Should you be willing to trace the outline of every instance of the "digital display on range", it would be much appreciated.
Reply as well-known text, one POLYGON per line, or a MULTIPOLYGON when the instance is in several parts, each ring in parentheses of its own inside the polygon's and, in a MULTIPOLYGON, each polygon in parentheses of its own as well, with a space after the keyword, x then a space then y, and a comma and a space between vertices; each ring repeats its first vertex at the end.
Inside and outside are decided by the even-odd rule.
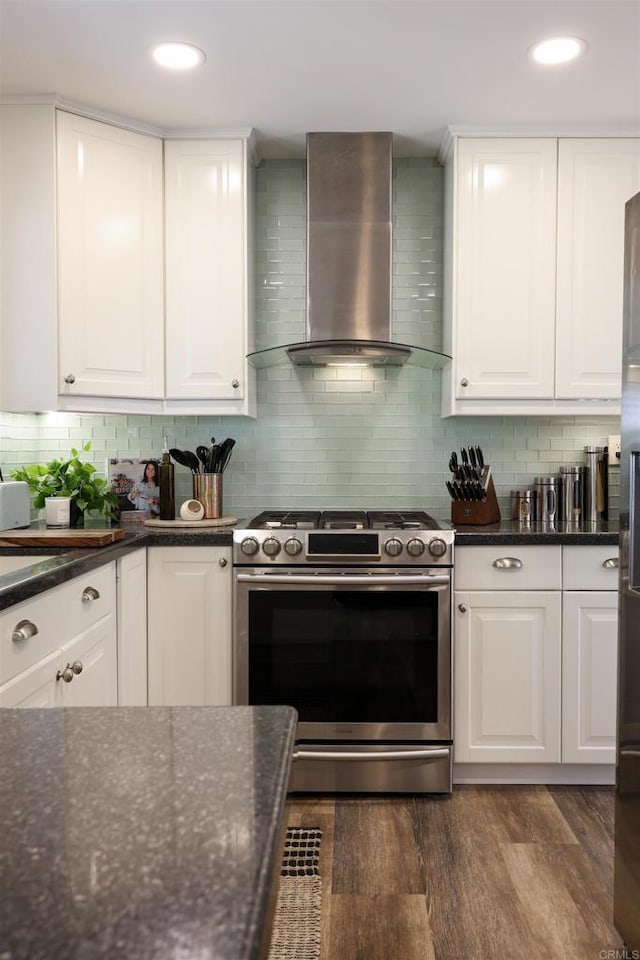
POLYGON ((367 533, 341 533, 337 534, 331 533, 309 533, 308 538, 308 555, 327 556, 379 556, 379 543, 377 534, 367 533))

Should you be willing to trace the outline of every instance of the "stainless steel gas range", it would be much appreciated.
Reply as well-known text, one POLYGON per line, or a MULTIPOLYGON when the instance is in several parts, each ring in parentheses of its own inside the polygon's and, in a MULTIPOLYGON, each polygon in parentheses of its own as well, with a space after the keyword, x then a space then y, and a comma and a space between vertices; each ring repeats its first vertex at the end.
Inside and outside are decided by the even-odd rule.
POLYGON ((451 618, 454 533, 450 526, 419 511, 268 511, 253 519, 246 529, 234 530, 234 682, 236 704, 290 704, 298 710, 299 720, 291 789, 308 792, 447 792, 451 791, 452 751, 451 692, 451 618))

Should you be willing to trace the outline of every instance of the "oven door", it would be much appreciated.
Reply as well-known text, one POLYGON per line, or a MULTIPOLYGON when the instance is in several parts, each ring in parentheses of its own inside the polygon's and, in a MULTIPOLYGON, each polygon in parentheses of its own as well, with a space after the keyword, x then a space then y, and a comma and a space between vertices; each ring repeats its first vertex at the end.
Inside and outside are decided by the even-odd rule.
POLYGON ((234 688, 236 704, 287 704, 295 707, 299 714, 298 740, 380 742, 451 741, 451 598, 449 569, 406 571, 354 568, 279 568, 272 571, 259 568, 236 570, 235 582, 234 688))

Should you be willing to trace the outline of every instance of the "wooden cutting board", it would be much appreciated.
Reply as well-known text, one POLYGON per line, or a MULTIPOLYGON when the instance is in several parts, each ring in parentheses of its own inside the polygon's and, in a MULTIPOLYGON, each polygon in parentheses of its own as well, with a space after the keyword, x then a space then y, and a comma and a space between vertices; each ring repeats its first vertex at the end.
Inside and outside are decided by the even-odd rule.
POLYGON ((15 545, 24 546, 65 547, 96 547, 108 545, 122 539, 125 535, 125 530, 118 528, 74 529, 69 528, 59 529, 52 528, 48 529, 25 529, 0 531, 0 546, 11 546, 15 545))

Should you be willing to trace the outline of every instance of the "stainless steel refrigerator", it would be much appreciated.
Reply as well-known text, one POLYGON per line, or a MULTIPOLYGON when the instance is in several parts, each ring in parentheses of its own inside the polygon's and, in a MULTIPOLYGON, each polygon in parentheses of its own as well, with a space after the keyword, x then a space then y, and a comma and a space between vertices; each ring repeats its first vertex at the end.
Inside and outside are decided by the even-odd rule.
POLYGON ((614 922, 629 949, 640 950, 640 192, 626 204, 625 239, 624 306, 622 360, 621 484, 620 495, 620 579, 617 758, 615 811, 615 851, 614 922))

